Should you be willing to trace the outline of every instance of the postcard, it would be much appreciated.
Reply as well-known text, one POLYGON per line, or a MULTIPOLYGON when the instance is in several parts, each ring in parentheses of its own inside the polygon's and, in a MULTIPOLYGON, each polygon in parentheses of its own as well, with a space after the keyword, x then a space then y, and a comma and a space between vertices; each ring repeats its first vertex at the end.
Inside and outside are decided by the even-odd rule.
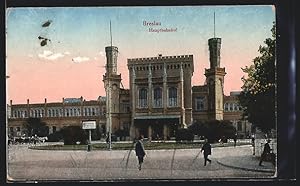
POLYGON ((174 180, 233 179, 270 179, 276 177, 277 163, 277 141, 275 119, 275 45, 275 7, 270 5, 230 5, 225 6, 149 6, 57 7, 9 7, 6 12, 6 41, 7 63, 6 67, 7 95, 7 178, 9 182, 85 181, 174 180))

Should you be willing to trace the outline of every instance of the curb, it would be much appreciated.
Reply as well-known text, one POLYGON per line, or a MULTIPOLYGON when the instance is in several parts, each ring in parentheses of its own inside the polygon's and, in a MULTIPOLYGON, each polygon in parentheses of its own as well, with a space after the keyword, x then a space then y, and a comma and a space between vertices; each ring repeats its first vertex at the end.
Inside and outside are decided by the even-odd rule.
POLYGON ((260 172, 275 173, 275 170, 269 169, 257 169, 249 168, 234 166, 226 164, 223 163, 217 160, 217 163, 223 166, 231 168, 244 170, 249 171, 260 172))

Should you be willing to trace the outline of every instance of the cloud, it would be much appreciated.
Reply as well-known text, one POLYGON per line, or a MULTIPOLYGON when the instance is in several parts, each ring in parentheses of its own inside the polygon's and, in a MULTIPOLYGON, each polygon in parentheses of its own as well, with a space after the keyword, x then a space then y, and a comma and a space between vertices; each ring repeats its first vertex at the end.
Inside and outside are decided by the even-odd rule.
POLYGON ((100 56, 104 57, 105 56, 104 52, 101 51, 99 54, 100 56))
POLYGON ((33 55, 32 54, 28 54, 28 57, 33 58, 33 55))
POLYGON ((71 60, 75 63, 80 63, 85 61, 89 61, 90 59, 87 57, 82 57, 78 56, 80 57, 76 57, 71 60))
POLYGON ((70 52, 67 51, 63 53, 66 55, 70 55, 70 52))
POLYGON ((64 57, 64 55, 60 53, 53 53, 52 51, 46 50, 41 54, 38 54, 38 58, 39 57, 43 59, 50 60, 55 60, 59 58, 64 57))

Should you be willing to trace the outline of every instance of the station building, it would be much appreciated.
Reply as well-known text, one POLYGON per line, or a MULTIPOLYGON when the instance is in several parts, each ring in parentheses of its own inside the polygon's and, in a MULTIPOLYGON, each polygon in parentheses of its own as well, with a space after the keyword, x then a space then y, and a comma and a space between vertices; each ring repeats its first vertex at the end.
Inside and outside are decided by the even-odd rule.
POLYGON ((36 104, 30 104, 28 99, 26 104, 13 104, 11 100, 9 107, 10 111, 8 122, 9 136, 15 136, 22 135, 24 132, 22 125, 28 117, 39 117, 49 126, 49 133, 55 132, 65 126, 76 125, 81 126, 83 120, 92 120, 96 121, 98 128, 102 132, 122 130, 129 134, 128 139, 132 139, 142 134, 149 139, 153 138, 168 139, 174 137, 174 131, 179 128, 185 128, 197 121, 220 120, 230 120, 237 129, 238 136, 242 138, 250 136, 251 132, 251 123, 242 119, 242 115, 243 111, 238 101, 238 96, 240 92, 231 92, 230 95, 224 95, 224 78, 226 74, 225 68, 221 67, 220 51, 221 49, 221 38, 212 38, 208 40, 210 58, 209 56, 210 68, 205 70, 205 74, 206 80, 204 85, 192 85, 192 78, 194 71, 194 59, 192 54, 183 55, 167 56, 160 55, 153 57, 127 59, 127 63, 129 74, 129 89, 121 88, 122 76, 117 72, 118 62, 118 48, 115 46, 109 46, 105 48, 106 54, 106 72, 103 76, 104 87, 107 95, 94 100, 87 101, 82 98, 63 98, 62 102, 50 103, 45 99, 44 103, 36 104))

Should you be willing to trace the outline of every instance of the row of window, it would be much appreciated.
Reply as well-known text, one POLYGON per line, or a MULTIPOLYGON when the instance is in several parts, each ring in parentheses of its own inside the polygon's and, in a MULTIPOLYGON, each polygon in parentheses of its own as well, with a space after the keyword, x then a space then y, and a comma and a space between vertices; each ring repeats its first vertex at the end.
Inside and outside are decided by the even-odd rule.
POLYGON ((231 112, 232 111, 242 111, 242 107, 237 103, 225 103, 224 106, 224 110, 227 111, 231 112))
MULTIPOLYGON (((47 109, 47 117, 60 117, 67 116, 65 117, 78 116, 96 116, 105 115, 106 111, 104 106, 102 109, 100 109, 96 107, 86 107, 82 109, 82 112, 80 108, 64 108, 66 109, 58 108, 51 108, 47 109)), ((14 118, 18 118, 37 117, 45 117, 46 115, 45 116, 46 113, 44 108, 38 108, 36 109, 32 109, 28 114, 27 110, 17 110, 13 111, 12 117, 14 118)))
MULTIPOLYGON (((66 116, 64 117, 81 116, 96 116, 105 115, 106 111, 104 106, 102 109, 92 107, 85 107, 82 113, 80 108, 65 108, 65 111, 61 108, 53 108, 47 109, 47 117, 61 117, 66 116)), ((12 117, 15 118, 39 117, 45 117, 45 110, 42 108, 38 109, 34 109, 30 111, 28 116, 27 110, 20 110, 14 111, 12 117)), ((138 104, 138 108, 148 108, 148 93, 146 88, 139 89, 138 104)), ((163 104, 162 99, 162 88, 156 87, 153 92, 154 93, 153 98, 153 108, 162 108, 163 104)), ((172 87, 168 89, 168 107, 177 107, 177 88, 172 87)), ((195 111, 201 111, 205 110, 205 97, 195 97, 195 111)), ((224 103, 224 111, 242 111, 242 107, 235 103, 224 103)), ((121 107, 125 113, 130 113, 130 103, 121 103, 121 107)))
MULTIPOLYGON (((149 69, 149 66, 137 66, 136 65, 135 70, 140 71, 150 70, 149 69)), ((166 68, 169 69, 178 69, 180 68, 180 64, 170 64, 172 65, 167 65, 166 68)), ((152 65, 151 67, 150 65, 150 69, 153 70, 159 70, 163 69, 163 65, 152 65)), ((185 68, 189 67, 191 66, 189 62, 188 64, 182 64, 182 67, 185 68)))
MULTIPOLYGON (((141 108, 147 108, 148 106, 148 90, 145 88, 140 88, 138 92, 138 107, 141 108)), ((153 91, 153 107, 156 108, 162 108, 163 104, 162 103, 162 88, 160 87, 156 87, 153 91)), ((172 87, 168 89, 168 106, 171 107, 176 107, 177 105, 177 88, 173 87, 172 87)))
MULTIPOLYGON (((224 111, 230 111, 228 112, 237 111, 242 111, 242 107, 237 103, 225 103, 224 106, 224 111)), ((195 100, 195 110, 197 111, 201 111, 205 110, 205 97, 196 97, 195 100)))

